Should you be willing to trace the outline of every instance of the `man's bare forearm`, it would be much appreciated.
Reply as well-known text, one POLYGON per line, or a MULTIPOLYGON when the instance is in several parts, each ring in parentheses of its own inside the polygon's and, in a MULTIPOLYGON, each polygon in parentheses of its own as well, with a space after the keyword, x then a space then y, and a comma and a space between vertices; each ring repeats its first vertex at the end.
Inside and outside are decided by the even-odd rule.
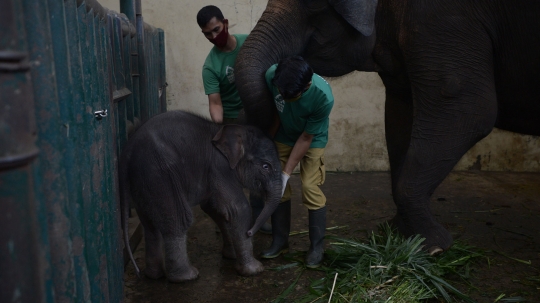
POLYGON ((310 146, 314 136, 303 132, 297 140, 293 148, 289 157, 283 171, 290 176, 294 169, 307 152, 310 146))
POLYGON ((220 94, 210 94, 209 96, 208 94, 209 104, 209 110, 210 116, 213 122, 218 123, 222 123, 223 121, 223 108, 221 99, 220 94))

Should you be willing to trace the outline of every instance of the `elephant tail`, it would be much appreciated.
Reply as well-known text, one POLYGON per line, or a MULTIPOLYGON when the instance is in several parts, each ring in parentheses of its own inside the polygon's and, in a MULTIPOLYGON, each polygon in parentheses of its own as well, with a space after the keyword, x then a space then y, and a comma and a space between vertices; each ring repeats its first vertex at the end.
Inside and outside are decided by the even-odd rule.
POLYGON ((129 184, 128 171, 127 155, 125 153, 121 158, 119 164, 119 182, 120 196, 121 216, 121 220, 123 232, 124 245, 125 249, 129 255, 131 261, 134 266, 137 275, 140 279, 140 271, 137 265, 132 252, 129 241, 129 230, 128 223, 130 203, 128 202, 132 201, 131 193, 129 184))

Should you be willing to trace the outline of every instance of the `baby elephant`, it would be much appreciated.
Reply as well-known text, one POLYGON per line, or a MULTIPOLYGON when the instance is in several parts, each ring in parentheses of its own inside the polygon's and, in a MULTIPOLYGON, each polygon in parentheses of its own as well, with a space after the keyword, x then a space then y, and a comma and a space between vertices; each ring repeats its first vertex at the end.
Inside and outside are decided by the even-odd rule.
MULTIPOLYGON (((189 263, 186 247, 187 230, 193 223, 192 206, 198 204, 220 227, 223 237, 223 256, 236 259, 235 267, 239 274, 246 276, 256 274, 263 270, 262 264, 253 257, 251 237, 270 216, 278 205, 281 195, 281 170, 277 152, 273 142, 257 128, 251 126, 231 125, 221 126, 201 117, 182 111, 171 111, 153 117, 140 127, 128 141, 121 155, 119 166, 120 193, 125 245, 129 248, 127 221, 129 200, 133 202, 143 226, 145 235, 146 267, 143 273, 150 278, 156 279, 166 275, 169 281, 178 282, 197 278, 198 270, 189 263), (251 227, 251 209, 242 189, 246 188, 265 198, 265 207, 251 227)), ((130 257, 138 273, 138 269, 130 251, 130 257)))

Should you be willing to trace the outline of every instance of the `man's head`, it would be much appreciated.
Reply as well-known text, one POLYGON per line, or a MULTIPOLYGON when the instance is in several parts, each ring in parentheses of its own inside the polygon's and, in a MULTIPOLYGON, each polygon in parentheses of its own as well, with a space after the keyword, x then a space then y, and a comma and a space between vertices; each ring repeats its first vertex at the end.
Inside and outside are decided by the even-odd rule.
POLYGON ((197 16, 197 22, 206 38, 215 45, 219 47, 223 47, 226 45, 229 34, 228 31, 228 20, 224 18, 224 17, 221 11, 218 7, 211 5, 203 7, 198 13, 197 16))
POLYGON ((301 56, 296 56, 283 59, 278 63, 272 83, 276 86, 285 101, 294 101, 300 98, 303 93, 309 88, 313 74, 313 70, 301 56))

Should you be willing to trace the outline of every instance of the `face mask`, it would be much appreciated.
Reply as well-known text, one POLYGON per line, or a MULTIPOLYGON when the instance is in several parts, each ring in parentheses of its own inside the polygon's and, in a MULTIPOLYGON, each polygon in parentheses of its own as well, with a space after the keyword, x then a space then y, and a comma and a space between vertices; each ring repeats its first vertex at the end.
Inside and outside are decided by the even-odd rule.
POLYGON ((225 19, 223 21, 224 26, 222 30, 216 37, 212 39, 208 39, 209 41, 215 45, 220 48, 224 47, 227 43, 229 35, 227 27, 228 23, 228 21, 229 20, 225 19))
POLYGON ((298 95, 299 96, 291 98, 287 99, 283 99, 287 102, 294 102, 298 100, 302 97, 302 95, 298 95))

